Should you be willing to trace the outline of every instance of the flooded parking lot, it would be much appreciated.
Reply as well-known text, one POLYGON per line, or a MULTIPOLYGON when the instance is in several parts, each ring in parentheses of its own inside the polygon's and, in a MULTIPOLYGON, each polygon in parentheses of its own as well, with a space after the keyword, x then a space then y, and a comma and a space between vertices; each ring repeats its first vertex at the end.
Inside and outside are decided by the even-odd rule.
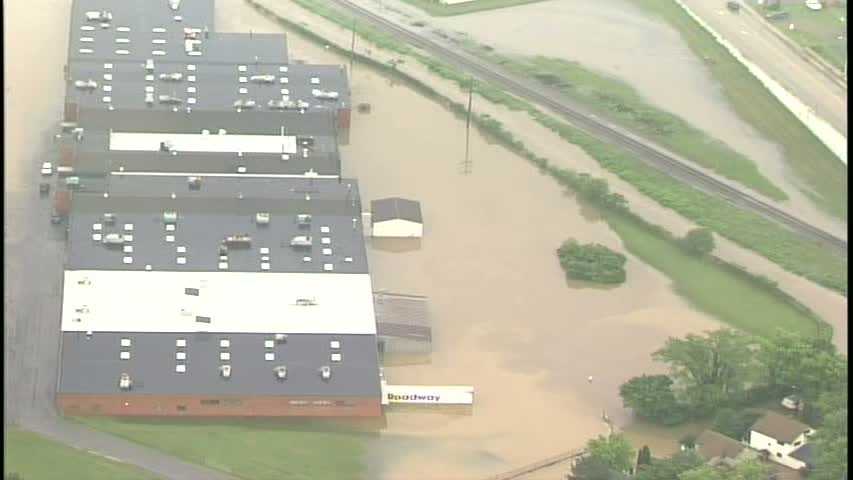
MULTIPOLYGON (((462 174, 465 145, 465 123, 430 99, 357 64, 352 80, 353 103, 370 103, 371 114, 354 114, 349 146, 342 147, 344 174, 359 180, 364 202, 392 195, 421 201, 426 231, 419 249, 368 246, 374 288, 429 296, 433 322, 433 352, 431 364, 387 367, 385 371, 390 384, 475 385, 476 405, 470 415, 410 411, 389 411, 387 428, 371 447, 371 478, 403 479, 468 478, 492 474, 583 445, 589 437, 606 431, 602 410, 620 425, 629 421, 618 397, 618 385, 633 375, 656 369, 648 357, 668 336, 714 328, 717 322, 693 310, 672 292, 667 278, 632 258, 628 260, 628 284, 612 289, 585 288, 567 282, 555 258, 555 250, 568 236, 620 248, 618 237, 601 221, 529 164, 471 130, 472 174, 462 174)), ((231 4, 220 12, 220 29, 275 31, 276 25, 239 5, 231 4)), ((322 63, 348 63, 345 59, 291 35, 288 40, 293 58, 322 63)))

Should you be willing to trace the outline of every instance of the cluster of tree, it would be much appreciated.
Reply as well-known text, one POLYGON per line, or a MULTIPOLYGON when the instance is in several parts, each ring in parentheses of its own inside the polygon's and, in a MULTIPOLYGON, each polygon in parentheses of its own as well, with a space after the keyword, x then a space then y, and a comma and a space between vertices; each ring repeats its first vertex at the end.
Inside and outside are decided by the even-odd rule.
POLYGON ((627 439, 620 434, 612 434, 606 437, 600 436, 587 442, 587 456, 576 462, 572 469, 572 477, 578 480, 612 480, 623 478, 625 474, 631 473, 633 469, 634 451, 627 439))
POLYGON ((715 247, 715 242, 713 234, 711 230, 706 228, 697 228, 689 231, 681 241, 681 244, 685 250, 692 254, 699 256, 703 256, 712 252, 715 247))
POLYGON ((581 244, 573 239, 569 239, 556 251, 561 265, 568 275, 572 278, 606 284, 619 284, 625 282, 626 276, 624 266, 627 259, 624 255, 599 244, 581 244))
MULTIPOLYGON (((814 440, 817 457, 814 478, 821 480, 837 480, 847 470, 847 360, 837 352, 831 340, 831 332, 825 330, 813 337, 780 331, 770 339, 758 339, 742 333, 724 329, 701 335, 688 335, 685 339, 670 338, 664 347, 653 354, 653 358, 669 365, 669 375, 646 375, 632 378, 620 387, 623 403, 641 417, 658 424, 673 425, 690 418, 700 418, 714 415, 714 430, 732 438, 742 439, 758 415, 742 408, 747 405, 771 399, 780 400, 785 394, 796 393, 806 404, 805 421, 816 427, 817 433, 814 440)), ((743 478, 736 473, 710 473, 701 469, 685 480, 743 478)))

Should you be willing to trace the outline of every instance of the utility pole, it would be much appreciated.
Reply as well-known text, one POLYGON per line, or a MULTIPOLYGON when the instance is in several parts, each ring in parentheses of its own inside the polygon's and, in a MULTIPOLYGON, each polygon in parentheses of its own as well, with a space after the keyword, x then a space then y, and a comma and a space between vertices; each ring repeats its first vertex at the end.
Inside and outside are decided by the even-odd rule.
POLYGON ((350 64, 350 76, 352 76, 352 72, 354 59, 354 50, 356 37, 355 30, 356 24, 356 20, 354 16, 353 18, 352 26, 351 41, 350 64))
POLYGON ((466 133, 465 156, 463 164, 463 174, 471 174, 471 163, 469 155, 470 135, 470 128, 472 109, 472 104, 474 81, 472 76, 470 79, 467 111, 466 120, 466 133))

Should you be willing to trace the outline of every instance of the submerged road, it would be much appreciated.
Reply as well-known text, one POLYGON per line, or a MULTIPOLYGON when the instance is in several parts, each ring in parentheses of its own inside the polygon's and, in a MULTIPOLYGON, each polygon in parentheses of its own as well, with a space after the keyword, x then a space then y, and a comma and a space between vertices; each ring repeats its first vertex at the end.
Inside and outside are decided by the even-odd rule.
POLYGON ((355 18, 384 29, 397 38, 423 49, 455 67, 471 73, 483 80, 490 82, 517 96, 548 108, 559 114, 573 125, 598 139, 616 144, 635 154, 647 164, 673 177, 683 181, 707 193, 716 195, 740 207, 754 212, 783 225, 809 239, 817 241, 846 255, 848 241, 813 225, 747 192, 740 186, 702 170, 685 160, 646 140, 625 131, 592 115, 565 98, 561 93, 536 81, 518 79, 498 66, 428 38, 424 34, 413 31, 348 0, 329 0, 334 4, 352 14, 355 18))

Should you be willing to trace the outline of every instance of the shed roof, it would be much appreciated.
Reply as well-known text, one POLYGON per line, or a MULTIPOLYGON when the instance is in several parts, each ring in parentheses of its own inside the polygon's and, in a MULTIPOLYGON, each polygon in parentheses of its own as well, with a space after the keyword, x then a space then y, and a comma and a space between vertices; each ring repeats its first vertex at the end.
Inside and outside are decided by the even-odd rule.
POLYGON ((388 220, 401 219, 419 223, 422 223, 422 216, 419 202, 392 196, 391 198, 378 199, 371 202, 371 219, 374 223, 388 220))
POLYGON ((752 425, 751 430, 758 432, 780 441, 790 443, 794 441, 799 436, 811 430, 808 425, 776 412, 769 411, 752 425))
POLYGON ((806 443, 789 454, 789 456, 801 461, 805 463, 811 467, 814 463, 815 455, 814 448, 812 443, 806 443))

